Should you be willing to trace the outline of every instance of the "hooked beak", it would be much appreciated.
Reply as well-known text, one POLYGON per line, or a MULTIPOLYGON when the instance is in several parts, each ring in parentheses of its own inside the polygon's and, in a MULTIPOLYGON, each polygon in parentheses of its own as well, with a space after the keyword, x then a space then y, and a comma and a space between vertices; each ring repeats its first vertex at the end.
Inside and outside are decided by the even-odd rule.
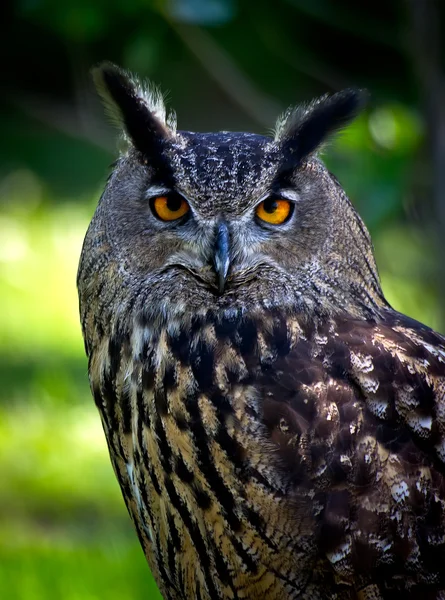
POLYGON ((229 231, 227 225, 224 223, 220 223, 217 228, 213 260, 214 264, 214 268, 217 276, 219 294, 223 293, 230 264, 229 247, 229 231))

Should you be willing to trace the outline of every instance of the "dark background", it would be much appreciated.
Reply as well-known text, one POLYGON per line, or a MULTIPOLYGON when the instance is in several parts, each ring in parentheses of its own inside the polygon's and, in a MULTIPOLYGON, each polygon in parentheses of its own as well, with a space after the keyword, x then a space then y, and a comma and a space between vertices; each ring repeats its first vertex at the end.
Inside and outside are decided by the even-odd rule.
POLYGON ((291 105, 349 86, 366 87, 372 95, 368 109, 323 154, 330 169, 338 176, 372 233, 385 294, 394 307, 445 332, 444 288, 445 252, 445 95, 443 26, 445 3, 440 0, 216 0, 127 0, 123 2, 76 0, 21 0, 2 4, 0 35, 1 75, 0 124, 0 597, 12 600, 156 599, 156 592, 114 480, 98 418, 88 390, 86 364, 78 321, 75 276, 82 239, 116 152, 116 133, 106 122, 88 76, 91 65, 109 59, 160 85, 178 114, 179 129, 271 131, 279 113, 291 105))

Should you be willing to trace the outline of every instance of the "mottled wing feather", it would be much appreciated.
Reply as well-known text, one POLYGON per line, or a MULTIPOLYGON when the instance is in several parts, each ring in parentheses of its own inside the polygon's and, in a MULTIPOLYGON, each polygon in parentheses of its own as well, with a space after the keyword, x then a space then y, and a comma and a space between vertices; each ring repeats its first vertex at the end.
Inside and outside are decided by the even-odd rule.
POLYGON ((291 474, 297 495, 306 489, 312 496, 319 549, 326 557, 340 580, 353 582, 355 589, 372 585, 372 590, 411 590, 417 598, 425 583, 437 583, 436 591, 445 588, 445 466, 445 339, 428 328, 402 315, 387 310, 378 323, 339 317, 321 329, 301 336, 288 354, 277 359, 272 369, 263 370, 261 378, 264 419, 277 450, 284 471, 291 474))

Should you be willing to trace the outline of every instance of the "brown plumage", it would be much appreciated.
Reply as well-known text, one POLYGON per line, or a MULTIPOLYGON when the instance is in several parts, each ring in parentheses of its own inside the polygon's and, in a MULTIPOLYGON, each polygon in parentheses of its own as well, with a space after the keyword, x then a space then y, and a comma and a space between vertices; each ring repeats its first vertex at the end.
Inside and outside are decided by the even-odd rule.
POLYGON ((445 339, 438 334, 390 308, 381 291, 368 232, 339 185, 313 154, 328 134, 349 121, 362 102, 360 93, 347 91, 285 115, 274 139, 248 134, 195 134, 179 132, 160 101, 115 67, 106 64, 95 72, 96 84, 130 139, 128 150, 116 164, 86 237, 78 277, 82 321, 92 391, 101 415, 114 469, 151 569, 165 600, 270 599, 368 600, 445 598, 445 339))

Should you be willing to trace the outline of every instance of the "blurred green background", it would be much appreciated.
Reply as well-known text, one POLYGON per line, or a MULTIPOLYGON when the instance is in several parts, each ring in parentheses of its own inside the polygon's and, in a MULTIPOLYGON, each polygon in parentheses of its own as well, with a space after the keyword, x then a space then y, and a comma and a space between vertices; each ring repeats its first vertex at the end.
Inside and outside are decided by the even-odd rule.
POLYGON ((445 332, 445 313, 443 306, 445 251, 445 111, 442 26, 444 5, 440 0, 283 0, 250 2, 243 0, 128 0, 124 2, 76 0, 21 0, 2 4, 0 46, 2 61, 0 168, 0 599, 34 600, 159 599, 125 509, 107 455, 104 438, 87 383, 87 367, 78 321, 75 276, 83 236, 116 152, 115 132, 107 125, 89 80, 89 67, 102 59, 112 60, 158 83, 178 113, 180 129, 208 130, 225 129, 270 132, 277 115, 288 106, 348 86, 368 87, 372 96, 368 110, 324 152, 326 161, 346 189, 372 232, 385 293, 394 307, 445 332))

